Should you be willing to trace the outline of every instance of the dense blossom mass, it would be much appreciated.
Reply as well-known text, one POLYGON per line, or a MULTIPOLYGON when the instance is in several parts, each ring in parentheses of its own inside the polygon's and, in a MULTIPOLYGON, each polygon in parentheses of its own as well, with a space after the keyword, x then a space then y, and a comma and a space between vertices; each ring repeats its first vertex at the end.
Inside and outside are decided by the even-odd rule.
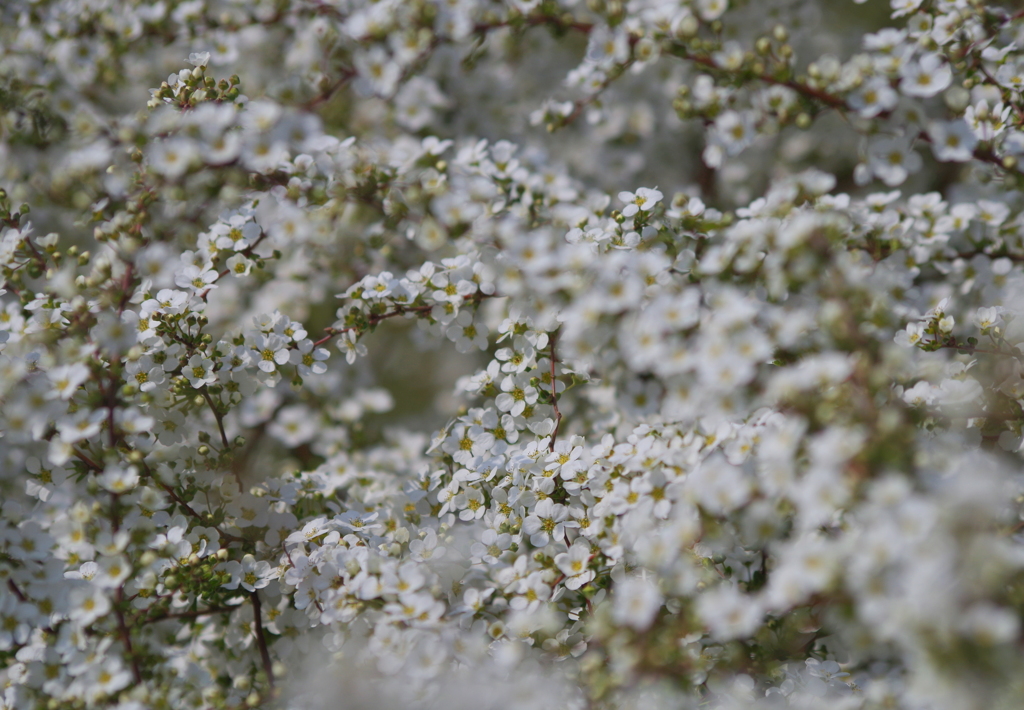
POLYGON ((1024 707, 1024 483, 1021 460, 1024 420, 1024 13, 1012 2, 933 0, 6 0, 0 16, 0 709, 631 708, 987 710, 1024 707))

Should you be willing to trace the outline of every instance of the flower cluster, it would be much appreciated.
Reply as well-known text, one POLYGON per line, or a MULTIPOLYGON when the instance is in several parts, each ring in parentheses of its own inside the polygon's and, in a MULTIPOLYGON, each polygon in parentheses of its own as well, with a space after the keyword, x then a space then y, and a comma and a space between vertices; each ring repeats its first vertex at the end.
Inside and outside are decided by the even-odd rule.
POLYGON ((888 13, 861 14, 857 3, 613 0, 398 0, 106 3, 83 0, 14 0, 0 13, 0 708, 273 708, 355 707, 941 709, 1019 707, 1024 608, 1024 173, 1024 13, 986 2, 890 0, 888 13))

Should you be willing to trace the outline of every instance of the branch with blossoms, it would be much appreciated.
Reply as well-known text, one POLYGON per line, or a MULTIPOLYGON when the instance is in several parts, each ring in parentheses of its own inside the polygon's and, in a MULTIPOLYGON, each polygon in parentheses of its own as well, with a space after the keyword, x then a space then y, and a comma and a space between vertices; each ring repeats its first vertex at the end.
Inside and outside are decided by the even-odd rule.
POLYGON ((1023 597, 1016 472, 1024 429, 1020 187, 1010 165, 1024 149, 1019 108, 1024 55, 1011 43, 1020 16, 981 4, 891 2, 895 22, 864 37, 831 37, 807 6, 798 25, 755 4, 277 2, 219 8, 84 7, 84 0, 36 1, 19 22, 0 24, 0 705, 319 709, 342 697, 401 707, 461 703, 466 679, 525 706, 616 710, 649 704, 651 692, 670 705, 816 707, 824 702, 861 710, 883 696, 897 706, 954 709, 1021 705, 1016 681, 1023 597), (536 106, 567 74, 567 92, 588 84, 599 92, 560 108, 595 124, 526 141, 523 105, 536 106), (415 361, 413 388, 393 368, 349 366, 327 356, 331 338, 353 366, 388 319, 417 320, 410 337, 387 345, 415 361), (942 170, 908 180, 926 140, 938 160, 969 164, 979 158, 1011 172, 942 170), (867 154, 813 119, 831 111, 866 136, 867 154), (798 76, 796 53, 825 44, 864 50, 845 58, 821 57, 798 76), (288 668, 305 648, 323 649, 327 671, 300 675, 288 668), (150 62, 180 46, 199 48, 175 74, 150 62), (677 87, 676 114, 705 120, 682 131, 661 109, 677 87), (758 136, 795 124, 800 140, 755 146, 758 136), (136 113, 131 97, 152 88, 149 113, 136 113), (728 40, 779 23, 748 47, 728 40), (52 113, 64 126, 40 136, 39 119, 52 113), (706 169, 679 169, 703 147, 706 169))

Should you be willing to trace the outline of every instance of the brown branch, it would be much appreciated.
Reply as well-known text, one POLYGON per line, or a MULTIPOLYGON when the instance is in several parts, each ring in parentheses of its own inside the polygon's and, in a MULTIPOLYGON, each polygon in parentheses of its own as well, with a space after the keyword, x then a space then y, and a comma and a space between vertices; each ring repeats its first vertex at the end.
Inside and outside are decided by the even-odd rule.
POLYGON ((72 446, 72 451, 76 457, 82 461, 95 472, 103 472, 104 468, 85 454, 72 446))
POLYGON ((967 343, 957 344, 955 339, 951 338, 946 342, 934 346, 938 349, 951 349, 973 353, 996 355, 1007 357, 1018 357, 1017 353, 1010 351, 994 350, 973 346, 967 343))
MULTIPOLYGON (((692 54, 679 44, 673 44, 672 55, 717 71, 742 76, 747 76, 765 83, 786 87, 805 97, 819 102, 843 115, 853 110, 843 98, 792 79, 783 79, 764 72, 756 73, 746 69, 729 69, 718 65, 712 56, 692 54)), ((974 159, 991 164, 1008 172, 1021 173, 1005 166, 1000 158, 989 149, 979 146, 973 152, 974 159)), ((923 129, 913 138, 930 144, 933 142, 929 134, 923 129)), ((885 112, 878 117, 886 117, 890 112, 885 112)))
POLYGON ((120 637, 126 653, 130 661, 133 679, 136 685, 142 684, 143 680, 138 660, 133 649, 129 630, 126 623, 124 614, 121 606, 124 600, 124 589, 122 584, 117 590, 114 609, 120 637))
POLYGON ((550 452, 554 450, 562 416, 558 406, 557 384, 556 373, 556 363, 557 361, 555 347, 558 331, 551 335, 550 342, 550 367, 552 404, 554 409, 555 417, 555 425, 551 437, 549 447, 550 452))
POLYGON ((825 104, 831 108, 842 110, 850 110, 845 100, 837 96, 791 79, 783 79, 764 72, 758 73, 741 69, 729 69, 718 65, 712 56, 700 54, 692 54, 683 46, 675 43, 672 47, 672 55, 723 73, 748 75, 762 82, 789 88, 804 96, 818 101, 825 104))
POLYGON ((223 424, 223 418, 217 407, 213 401, 206 385, 204 385, 202 389, 202 394, 209 406, 215 417, 223 446, 225 450, 229 449, 230 447, 223 424))
POLYGON ((165 483, 152 473, 148 466, 143 462, 144 467, 148 476, 158 484, 172 499, 177 505, 190 515, 198 520, 206 527, 211 527, 216 530, 221 537, 227 540, 231 540, 241 542, 243 538, 225 532, 212 523, 194 509, 176 493, 173 487, 165 483))
POLYGON ((630 66, 635 62, 631 59, 616 67, 618 71, 608 75, 599 88, 584 98, 573 101, 573 109, 568 115, 561 119, 559 127, 565 127, 572 124, 581 115, 585 108, 597 101, 611 85, 614 81, 621 77, 630 66))
MULTIPOLYGON (((217 273, 216 278, 197 296, 205 302, 208 295, 216 283, 230 272, 230 269, 226 268, 217 273)), ((252 244, 235 253, 248 257, 254 256, 254 249, 263 241, 266 236, 266 232, 262 232, 252 244)))
POLYGON ((262 623, 261 612, 261 603, 257 591, 254 590, 250 595, 253 605, 254 613, 255 633, 264 671, 267 676, 270 687, 274 688, 274 678, 271 660, 262 623))
MULTIPOLYGON (((429 303, 414 307, 398 306, 393 310, 380 314, 372 314, 367 317, 367 327, 372 327, 387 319, 408 314, 414 314, 419 315, 430 312, 436 304, 429 303)), ((325 343, 335 336, 353 330, 359 331, 359 326, 348 326, 350 327, 337 328, 331 327, 325 328, 326 335, 313 343, 314 348, 325 343)), ((478 292, 464 297, 463 304, 478 304, 482 299, 498 297, 497 294, 487 294, 478 292)))
POLYGON ((23 603, 27 601, 25 596, 23 593, 12 579, 8 579, 7 584, 16 597, 23 603))
POLYGON ((121 286, 122 294, 118 304, 118 314, 122 314, 130 299, 132 294, 132 288, 134 273, 134 264, 130 261, 126 261, 126 267, 121 286))
POLYGON ((330 100, 334 95, 338 91, 350 82, 358 74, 353 68, 346 68, 342 70, 337 81, 321 91, 318 95, 301 105, 302 109, 309 111, 330 100))

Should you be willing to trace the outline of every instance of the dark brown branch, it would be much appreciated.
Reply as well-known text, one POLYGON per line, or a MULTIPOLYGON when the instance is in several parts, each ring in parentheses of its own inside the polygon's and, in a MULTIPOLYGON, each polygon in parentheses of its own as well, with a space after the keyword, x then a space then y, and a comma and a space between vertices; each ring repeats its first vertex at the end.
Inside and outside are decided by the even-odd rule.
POLYGON ((209 406, 215 417, 223 446, 225 450, 229 449, 230 447, 223 424, 223 418, 217 407, 213 401, 211 395, 209 394, 208 387, 204 385, 202 389, 202 394, 209 406))
POLYGON ((104 468, 85 454, 72 446, 72 451, 76 457, 87 465, 91 469, 96 472, 103 472, 104 468))
POLYGON ((250 595, 253 604, 254 614, 254 629, 264 671, 267 676, 270 687, 274 688, 274 679, 272 666, 272 662, 270 657, 262 622, 261 603, 257 591, 254 590, 250 595))
POLYGON ((558 331, 551 334, 550 341, 550 366, 551 388, 551 395, 555 416, 555 425, 550 439, 549 450, 553 452, 562 418, 558 405, 557 381, 556 376, 556 364, 557 360, 555 347, 558 331))
MULTIPOLYGON (((430 312, 436 304, 425 304, 412 307, 398 306, 393 310, 380 314, 372 314, 367 317, 368 327, 372 327, 387 319, 409 314, 421 315, 430 312)), ((325 329, 326 335, 314 342, 312 346, 317 347, 325 343, 335 336, 353 330, 359 331, 358 325, 340 328, 329 327, 325 329)), ((486 294, 479 292, 464 297, 464 305, 477 304, 483 299, 498 297, 497 294, 486 294)))
MULTIPOLYGON (((764 72, 758 73, 752 72, 748 69, 728 69, 717 64, 712 56, 700 54, 691 54, 683 45, 675 44, 672 48, 672 55, 720 72, 743 76, 747 76, 765 83, 786 87, 809 99, 816 101, 844 115, 853 110, 843 98, 792 79, 783 79, 764 72)), ((1002 160, 989 149, 979 145, 973 152, 974 159, 991 164, 1008 172, 1020 174, 1020 172, 1004 165, 1002 160)), ((932 139, 928 133, 922 129, 913 139, 932 144, 932 139)), ((884 112, 880 118, 889 114, 884 112)))
POLYGON ((18 600, 22 602, 26 602, 26 598, 22 592, 16 584, 12 579, 8 579, 7 584, 10 589, 18 599, 18 600))
POLYGON ((124 597, 123 584, 117 590, 114 608, 116 618, 120 637, 130 662, 133 679, 136 685, 141 684, 143 680, 137 657, 133 649, 129 630, 126 623, 123 611, 121 607, 124 601, 124 597))

